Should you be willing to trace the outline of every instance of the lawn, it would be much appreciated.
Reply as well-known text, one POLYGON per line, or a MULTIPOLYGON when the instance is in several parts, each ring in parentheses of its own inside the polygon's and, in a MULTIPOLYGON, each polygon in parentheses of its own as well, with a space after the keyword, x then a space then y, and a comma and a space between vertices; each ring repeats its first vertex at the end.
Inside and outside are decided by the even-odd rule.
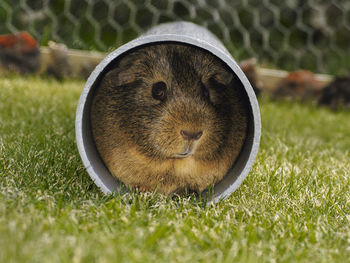
POLYGON ((206 207, 189 197, 171 199, 155 194, 135 194, 104 196, 94 184, 85 171, 76 147, 74 125, 76 105, 84 83, 80 81, 57 82, 49 79, 11 77, 0 77, 0 262, 350 262, 350 111, 333 112, 328 109, 288 102, 275 102, 265 98, 260 99, 262 122, 262 140, 256 162, 247 178, 236 192, 220 203, 206 207))

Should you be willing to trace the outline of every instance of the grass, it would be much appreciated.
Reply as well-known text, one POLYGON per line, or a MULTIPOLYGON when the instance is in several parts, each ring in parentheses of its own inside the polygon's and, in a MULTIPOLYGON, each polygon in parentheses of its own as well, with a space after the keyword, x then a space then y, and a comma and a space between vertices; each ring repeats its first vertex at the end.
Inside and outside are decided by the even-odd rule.
POLYGON ((350 262, 350 112, 332 112, 327 109, 295 103, 274 102, 264 98, 260 100, 263 128, 261 145, 256 163, 241 187, 226 200, 205 208, 189 197, 174 200, 155 194, 136 194, 104 196, 94 184, 85 171, 75 145, 74 121, 76 104, 84 83, 79 81, 57 82, 49 79, 12 77, 0 77, 0 262, 326 262, 350 262))

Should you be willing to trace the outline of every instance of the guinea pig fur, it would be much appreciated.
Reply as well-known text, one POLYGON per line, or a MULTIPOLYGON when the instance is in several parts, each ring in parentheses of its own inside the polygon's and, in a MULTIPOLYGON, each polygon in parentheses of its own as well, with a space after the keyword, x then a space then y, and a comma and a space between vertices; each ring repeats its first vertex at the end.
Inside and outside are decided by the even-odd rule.
POLYGON ((242 148, 246 138, 249 114, 247 99, 240 81, 223 62, 208 52, 194 46, 172 43, 163 43, 141 47, 118 59, 112 67, 102 78, 94 93, 91 110, 91 124, 93 136, 97 149, 106 166, 113 175, 129 187, 143 191, 157 191, 164 194, 183 193, 190 191, 200 192, 221 180, 235 162, 242 148))

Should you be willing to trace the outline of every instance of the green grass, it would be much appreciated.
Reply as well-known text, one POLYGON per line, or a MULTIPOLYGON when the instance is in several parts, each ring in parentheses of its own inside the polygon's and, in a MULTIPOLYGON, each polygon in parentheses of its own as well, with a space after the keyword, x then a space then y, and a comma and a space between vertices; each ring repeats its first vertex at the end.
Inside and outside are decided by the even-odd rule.
POLYGON ((203 207, 191 198, 180 198, 174 200, 154 194, 136 194, 104 196, 93 183, 85 171, 76 148, 74 126, 76 104, 84 83, 79 81, 56 82, 52 80, 36 78, 22 78, 14 77, 0 77, 0 262, 326 262, 350 262, 350 112, 336 112, 296 103, 274 102, 264 98, 260 100, 263 130, 260 150, 255 165, 241 187, 226 200, 216 205, 203 207))

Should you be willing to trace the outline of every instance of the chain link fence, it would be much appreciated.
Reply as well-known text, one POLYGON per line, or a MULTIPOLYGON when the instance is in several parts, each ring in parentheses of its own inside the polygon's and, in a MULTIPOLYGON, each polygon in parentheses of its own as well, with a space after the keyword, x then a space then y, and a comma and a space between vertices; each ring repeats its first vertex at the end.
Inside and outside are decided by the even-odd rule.
POLYGON ((329 73, 339 75, 350 73, 350 0, 288 0, 284 1, 272 0, 148 0, 141 1, 133 0, 11 0, 0 0, 0 34, 27 30, 43 45, 47 45, 48 41, 52 40, 66 44, 70 48, 90 50, 109 51, 134 38, 151 27, 163 22, 186 20, 205 26, 218 36, 237 60, 256 57, 261 65, 289 70, 307 69, 322 73, 329 73))

